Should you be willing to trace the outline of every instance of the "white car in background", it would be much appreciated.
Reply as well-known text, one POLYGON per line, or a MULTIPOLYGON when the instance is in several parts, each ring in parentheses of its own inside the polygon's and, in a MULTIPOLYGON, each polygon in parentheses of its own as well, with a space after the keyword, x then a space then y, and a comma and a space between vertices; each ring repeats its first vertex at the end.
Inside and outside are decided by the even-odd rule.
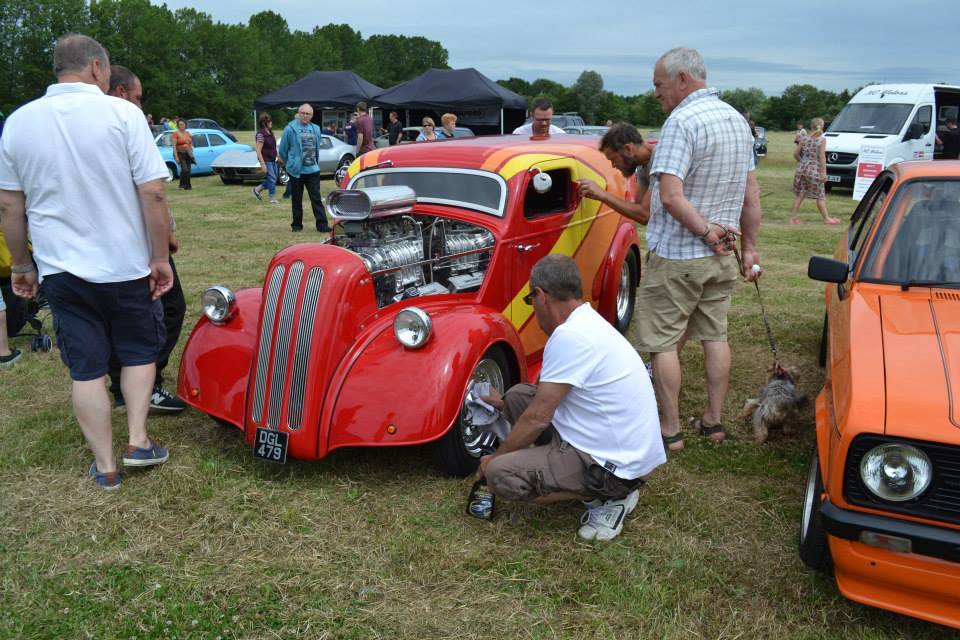
MULTIPOLYGON (((219 156, 212 164, 213 171, 219 176, 224 184, 240 184, 244 182, 260 182, 265 178, 255 151, 230 151, 219 156)), ((318 159, 321 175, 334 175, 340 168, 349 166, 353 161, 356 155, 355 147, 347 144, 338 138, 322 134, 320 147, 318 151, 318 159)), ((286 184, 288 178, 285 171, 281 168, 279 184, 286 184)), ((277 142, 279 148, 280 137, 277 142)))

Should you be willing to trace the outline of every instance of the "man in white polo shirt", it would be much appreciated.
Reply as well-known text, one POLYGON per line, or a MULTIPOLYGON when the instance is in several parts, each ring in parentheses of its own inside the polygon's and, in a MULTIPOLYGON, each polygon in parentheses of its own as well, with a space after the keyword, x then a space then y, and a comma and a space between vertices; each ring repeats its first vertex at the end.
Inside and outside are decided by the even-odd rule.
POLYGON ((586 507, 578 533, 584 539, 610 540, 621 532, 624 519, 637 505, 640 487, 666 458, 661 438, 655 395, 644 364, 631 344, 582 299, 581 275, 574 260, 566 256, 551 254, 538 261, 530 275, 530 293, 524 300, 532 306, 538 323, 548 336, 538 385, 515 385, 502 397, 495 391, 484 399, 504 412, 513 429, 494 455, 481 457, 480 470, 493 494, 509 500, 545 502, 583 499, 586 507))
POLYGON ((104 95, 109 86, 110 66, 106 51, 93 38, 71 33, 58 39, 54 51, 54 70, 58 81, 40 98, 25 105, 9 116, 0 145, 0 217, 13 258, 12 287, 17 296, 35 297, 40 283, 54 313, 58 347, 71 375, 73 406, 82 431, 95 457, 89 475, 104 489, 117 489, 121 482, 112 451, 111 406, 104 382, 112 351, 122 363, 121 384, 127 407, 129 443, 122 460, 126 466, 146 466, 164 463, 169 453, 147 437, 146 416, 154 379, 156 358, 165 338, 159 297, 172 287, 168 250, 169 225, 163 180, 167 171, 141 111, 128 101, 104 95), (31 258, 27 243, 28 225, 34 253, 31 258))

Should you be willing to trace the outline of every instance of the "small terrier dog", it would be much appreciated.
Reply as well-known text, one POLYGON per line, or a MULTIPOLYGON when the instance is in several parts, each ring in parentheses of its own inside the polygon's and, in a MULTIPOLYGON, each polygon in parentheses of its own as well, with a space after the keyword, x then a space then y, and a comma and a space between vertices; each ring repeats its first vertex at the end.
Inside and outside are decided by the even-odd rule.
POLYGON ((772 368, 767 383, 761 390, 758 398, 748 399, 739 418, 745 420, 752 416, 754 438, 756 445, 766 442, 770 427, 781 427, 785 435, 790 435, 793 431, 791 423, 796 416, 798 409, 806 403, 808 397, 798 391, 796 384, 799 378, 799 372, 794 368, 787 369, 775 364, 772 368))

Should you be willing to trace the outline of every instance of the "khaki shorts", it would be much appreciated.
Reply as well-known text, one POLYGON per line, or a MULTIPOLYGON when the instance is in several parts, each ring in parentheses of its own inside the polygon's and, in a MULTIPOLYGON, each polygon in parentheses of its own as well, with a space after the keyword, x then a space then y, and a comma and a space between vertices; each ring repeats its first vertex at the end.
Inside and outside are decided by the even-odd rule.
POLYGON ((690 340, 725 342, 731 294, 739 273, 737 261, 734 255, 682 260, 664 259, 649 251, 637 301, 637 314, 638 351, 657 352, 672 351, 685 333, 690 340))

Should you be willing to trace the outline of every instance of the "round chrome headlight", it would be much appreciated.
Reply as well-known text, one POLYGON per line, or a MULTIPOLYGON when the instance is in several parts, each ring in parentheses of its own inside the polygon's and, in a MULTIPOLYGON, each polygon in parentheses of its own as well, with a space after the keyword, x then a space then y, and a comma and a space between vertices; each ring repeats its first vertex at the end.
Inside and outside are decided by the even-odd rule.
POLYGON ((932 466, 929 458, 922 450, 910 445, 895 443, 890 443, 874 447, 865 454, 860 464, 860 473, 863 483, 871 493, 884 500, 898 502, 910 500, 922 494, 928 487, 932 478, 932 466))
POLYGON ((411 349, 417 349, 425 345, 431 335, 432 327, 432 321, 427 313, 418 307, 409 307, 400 311, 394 321, 394 332, 397 339, 404 347, 411 349))
POLYGON ((209 288, 205 290, 202 296, 202 305, 204 313, 209 320, 218 324, 224 323, 232 317, 236 311, 236 299, 232 291, 225 287, 217 285, 209 288))

